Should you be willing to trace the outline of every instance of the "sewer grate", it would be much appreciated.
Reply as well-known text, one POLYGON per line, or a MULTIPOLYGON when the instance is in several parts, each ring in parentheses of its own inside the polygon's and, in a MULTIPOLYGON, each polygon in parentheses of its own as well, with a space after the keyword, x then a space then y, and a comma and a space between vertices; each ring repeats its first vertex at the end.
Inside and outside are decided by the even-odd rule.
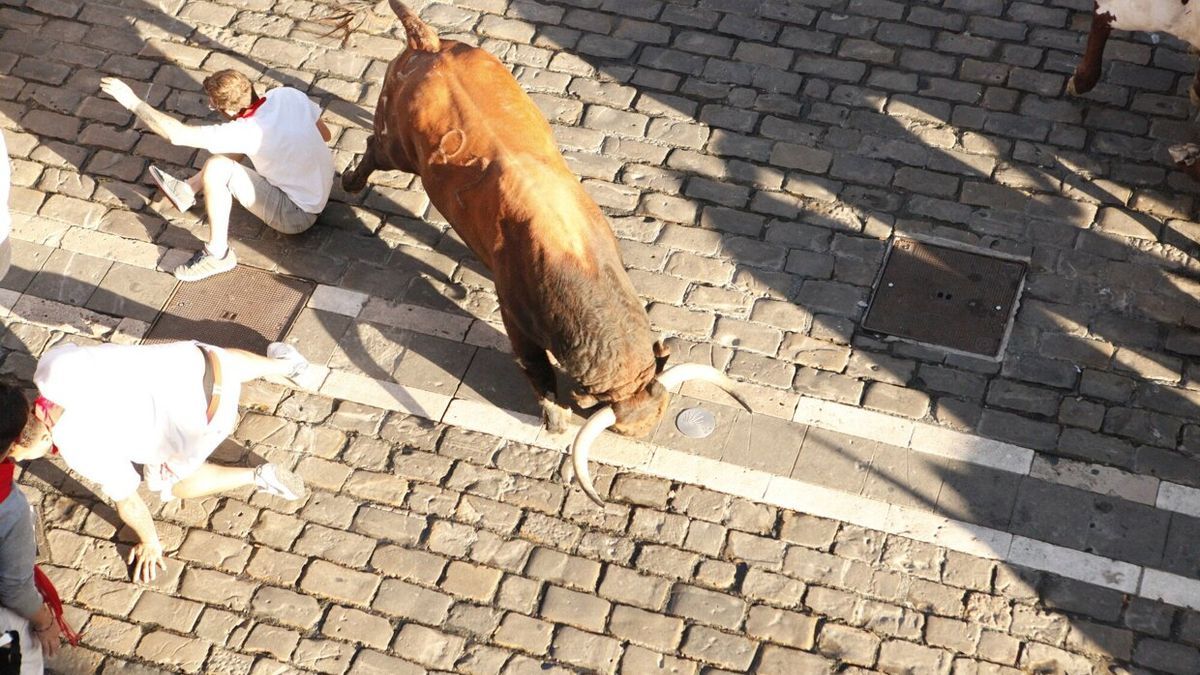
POLYGON ((243 349, 262 354, 270 342, 281 340, 314 289, 316 284, 292 277, 278 275, 239 264, 234 270, 199 281, 178 284, 169 300, 144 340, 144 345, 181 340, 194 340, 223 347, 243 349))
POLYGON ((1014 315, 1014 307, 1024 280, 1027 263, 904 238, 896 238, 892 245, 862 325, 864 329, 926 344, 992 358, 999 358, 1014 315))

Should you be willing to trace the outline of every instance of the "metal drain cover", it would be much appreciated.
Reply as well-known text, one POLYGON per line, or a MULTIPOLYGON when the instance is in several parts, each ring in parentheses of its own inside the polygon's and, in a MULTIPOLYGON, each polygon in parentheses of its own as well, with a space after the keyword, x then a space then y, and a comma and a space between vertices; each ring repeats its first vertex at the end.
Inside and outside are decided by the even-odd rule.
POLYGON ((197 282, 180 283, 144 340, 144 345, 181 340, 194 340, 219 346, 263 353, 269 343, 281 339, 315 287, 314 283, 241 265, 232 270, 197 282))
POLYGON ((864 329, 928 344, 993 358, 999 357, 1012 320, 1014 306, 1022 286, 1027 267, 1027 263, 904 238, 895 238, 862 325, 864 329))
POLYGON ((716 420, 713 413, 702 408, 689 408, 680 412, 676 419, 676 427, 683 435, 692 438, 706 438, 712 434, 716 427, 716 420))

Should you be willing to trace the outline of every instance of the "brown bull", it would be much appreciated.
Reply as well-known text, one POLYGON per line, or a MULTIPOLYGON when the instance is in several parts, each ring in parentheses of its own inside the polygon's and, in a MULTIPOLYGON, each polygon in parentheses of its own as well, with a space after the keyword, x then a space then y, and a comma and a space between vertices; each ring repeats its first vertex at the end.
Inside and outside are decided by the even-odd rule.
POLYGON ((569 410, 559 405, 556 378, 547 351, 583 391, 576 399, 582 405, 607 404, 583 426, 571 447, 576 474, 585 492, 597 503, 603 503, 591 485, 586 456, 592 441, 606 428, 631 436, 643 436, 653 429, 668 405, 668 389, 689 378, 703 378, 732 392, 732 381, 709 366, 684 365, 662 371, 669 351, 651 332, 647 315, 623 267, 616 240, 603 215, 566 164, 541 113, 504 66, 485 50, 440 38, 399 0, 388 0, 407 32, 408 48, 389 64, 376 112, 373 133, 360 164, 341 181, 348 193, 361 190, 374 170, 401 170, 419 175, 433 204, 493 274, 503 321, 516 358, 533 385, 549 430, 565 430, 569 410))

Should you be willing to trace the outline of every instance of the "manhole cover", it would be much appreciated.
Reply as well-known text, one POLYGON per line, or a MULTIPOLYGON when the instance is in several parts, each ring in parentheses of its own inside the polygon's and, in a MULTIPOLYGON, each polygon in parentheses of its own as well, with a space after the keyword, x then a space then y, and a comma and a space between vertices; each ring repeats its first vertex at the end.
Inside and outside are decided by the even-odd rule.
POLYGON ((281 276, 239 264, 234 270, 196 282, 180 283, 143 342, 149 344, 191 339, 223 347, 244 349, 262 354, 269 343, 281 339, 315 287, 313 283, 292 277, 281 276))
POLYGON ((1026 263, 897 237, 893 243, 862 325, 864 329, 938 346, 993 358, 999 357, 1027 267, 1026 263))
POLYGON ((676 419, 676 428, 684 435, 691 438, 706 438, 712 434, 716 426, 715 416, 710 411, 700 408, 689 408, 680 412, 676 419))

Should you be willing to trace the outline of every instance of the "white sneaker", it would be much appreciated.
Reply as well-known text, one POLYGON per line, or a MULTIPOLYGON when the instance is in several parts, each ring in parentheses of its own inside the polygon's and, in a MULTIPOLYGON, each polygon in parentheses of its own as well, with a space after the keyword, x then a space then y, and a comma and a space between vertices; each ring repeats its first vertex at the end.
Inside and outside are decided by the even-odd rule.
POLYGON ((281 360, 290 364, 290 370, 282 375, 296 386, 298 377, 303 374, 309 365, 308 360, 293 346, 284 342, 274 342, 268 346, 266 354, 269 358, 281 360))
POLYGON ((195 205, 195 193, 187 182, 174 177, 153 165, 149 166, 149 173, 152 179, 177 209, 181 212, 186 212, 195 205))
POLYGON ((184 282, 197 281, 234 269, 237 263, 237 257, 231 247, 224 256, 219 258, 204 249, 199 250, 187 261, 174 270, 174 276, 184 282))
POLYGON ((260 491, 291 501, 302 499, 307 495, 308 491, 302 479, 295 473, 274 463, 268 463, 256 467, 254 471, 254 480, 256 488, 260 491))

